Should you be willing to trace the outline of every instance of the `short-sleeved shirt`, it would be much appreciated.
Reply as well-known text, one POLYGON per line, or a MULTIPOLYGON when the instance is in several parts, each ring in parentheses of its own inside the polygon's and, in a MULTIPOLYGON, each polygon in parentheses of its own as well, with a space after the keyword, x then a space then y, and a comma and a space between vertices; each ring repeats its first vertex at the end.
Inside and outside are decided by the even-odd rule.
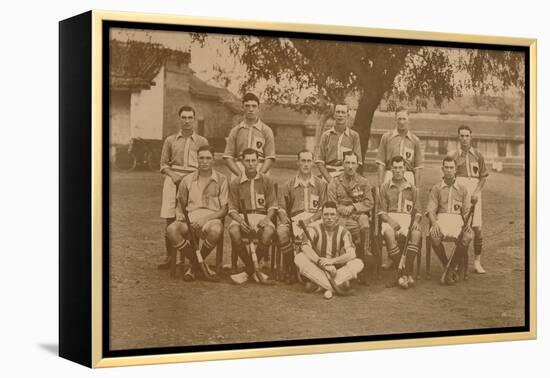
POLYGON ((420 211, 418 189, 413 185, 404 179, 401 183, 395 183, 392 179, 382 185, 380 188, 380 210, 378 214, 391 213, 405 213, 410 214, 414 208, 418 212, 420 211))
POLYGON ((367 213, 373 208, 373 200, 371 187, 365 178, 357 174, 355 174, 351 180, 347 181, 344 174, 335 178, 328 184, 327 193, 327 197, 328 201, 333 201, 338 205, 348 206, 352 204, 355 208, 357 214, 367 213))
POLYGON ((177 202, 177 218, 181 219, 178 215, 182 215, 181 206, 189 212, 199 209, 208 209, 216 212, 228 204, 228 195, 229 191, 227 178, 213 169, 212 174, 204 188, 201 188, 199 184, 199 172, 195 172, 188 175, 180 182, 178 189, 177 202))
POLYGON ((382 137, 379 145, 376 159, 376 163, 390 169, 389 161, 396 156, 400 156, 404 157, 406 170, 411 171, 415 169, 423 168, 424 160, 424 152, 421 146, 420 139, 408 130, 406 134, 402 135, 395 129, 385 133, 382 137))
POLYGON ((348 127, 345 128, 344 132, 340 134, 333 127, 330 129, 325 131, 321 136, 318 148, 316 163, 321 163, 327 166, 343 166, 343 156, 344 152, 352 151, 357 155, 359 164, 362 164, 362 155, 360 143, 360 137, 358 133, 348 127))
POLYGON ((225 152, 224 150, 223 158, 240 160, 242 152, 246 149, 249 148, 255 149, 258 153, 260 160, 269 159, 275 160, 276 157, 273 130, 259 119, 253 126, 247 126, 244 121, 232 129, 231 130, 227 138, 225 152))
POLYGON ((241 203, 243 200, 246 212, 265 214, 271 209, 277 209, 278 205, 274 185, 269 177, 258 172, 254 179, 250 179, 244 174, 240 177, 236 177, 231 181, 229 189, 229 212, 241 212, 241 203))
POLYGON ((198 163, 197 152, 200 147, 208 144, 208 140, 194 132, 188 137, 184 137, 180 130, 179 132, 166 138, 163 145, 160 163, 160 169, 161 173, 165 168, 170 168, 178 172, 186 173, 198 170, 198 163))
POLYGON ((426 211, 437 214, 442 213, 460 214, 464 219, 470 210, 471 204, 470 196, 466 188, 455 180, 453 184, 449 186, 443 180, 433 186, 429 195, 426 211))
POLYGON ((466 151, 460 149, 450 154, 451 157, 455 160, 456 166, 456 177, 466 177, 481 178, 486 177, 489 175, 486 167, 484 158, 482 154, 478 151, 471 147, 466 151))
MULTIPOLYGON (((332 233, 327 232, 322 221, 318 221, 308 225, 308 232, 313 241, 316 250, 320 257, 332 258, 351 251, 355 251, 355 249, 350 232, 343 227, 338 225, 332 233)), ((305 243, 311 245, 311 243, 306 239, 305 243)))
POLYGON ((326 200, 326 182, 315 176, 311 175, 310 179, 305 181, 296 176, 290 179, 280 188, 279 195, 279 209, 287 211, 286 197, 287 197, 291 207, 291 214, 286 214, 292 217, 303 212, 315 213, 322 207, 326 200))

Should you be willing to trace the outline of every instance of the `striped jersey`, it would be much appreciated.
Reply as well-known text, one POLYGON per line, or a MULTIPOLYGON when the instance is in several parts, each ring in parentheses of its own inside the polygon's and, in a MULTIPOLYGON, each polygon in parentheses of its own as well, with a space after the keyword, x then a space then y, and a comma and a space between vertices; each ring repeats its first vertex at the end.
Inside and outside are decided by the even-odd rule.
MULTIPOLYGON (((343 254, 347 252, 351 249, 355 252, 355 249, 350 232, 343 227, 338 225, 333 232, 328 232, 325 227, 322 221, 318 221, 308 225, 308 231, 315 245, 313 248, 320 257, 332 258, 343 254)), ((309 240, 306 240, 306 244, 310 244, 309 240)))

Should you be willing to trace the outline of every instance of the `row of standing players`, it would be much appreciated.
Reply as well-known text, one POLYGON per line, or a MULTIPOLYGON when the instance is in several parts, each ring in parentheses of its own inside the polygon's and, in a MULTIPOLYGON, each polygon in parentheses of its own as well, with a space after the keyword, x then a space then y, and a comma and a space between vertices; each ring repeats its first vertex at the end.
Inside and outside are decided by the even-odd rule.
MULTIPOLYGON (((220 280, 204 262, 224 232, 223 218, 228 214, 231 219, 228 229, 233 249, 244 263, 245 271, 230 275, 234 283, 243 283, 251 279, 266 285, 273 282, 258 267, 258 261, 267 256, 270 243, 276 240, 283 255, 283 265, 296 270, 296 277, 306 281, 306 291, 325 291, 325 297, 349 292, 350 280, 358 278, 360 282, 366 283, 365 265, 374 259, 369 247, 369 216, 379 216, 382 222, 381 231, 388 251, 389 265, 398 266, 398 285, 404 288, 414 286, 414 280, 411 272, 421 239, 419 223, 421 219, 418 189, 424 157, 419 138, 409 130, 409 115, 406 109, 398 108, 395 114, 396 128, 382 135, 377 155, 378 177, 377 190, 373 191, 371 185, 356 171, 363 161, 358 133, 348 127, 348 105, 336 103, 333 114, 334 126, 323 133, 315 153, 305 150, 297 154, 298 172, 277 191, 273 181, 268 174, 276 158, 273 132, 260 118, 259 99, 250 92, 243 97, 244 120, 230 131, 223 157, 231 173, 231 180, 213 169, 214 154, 206 139, 194 132, 195 110, 189 106, 183 106, 178 110, 181 130, 165 139, 161 159, 161 171, 165 176, 162 199, 161 217, 166 219, 166 259, 158 267, 164 270, 186 256, 192 263, 183 278, 191 281, 198 273, 208 280, 220 280), (378 214, 371 214, 374 202, 373 192, 377 194, 378 214), (321 171, 321 178, 312 174, 313 164, 321 171), (278 216, 278 227, 273 223, 278 216)), ((481 192, 488 176, 483 156, 471 146, 471 128, 462 125, 458 131, 460 148, 442 161, 443 180, 432 187, 425 211, 430 221, 429 231, 435 252, 445 266, 448 261, 442 241, 448 238, 456 239, 457 250, 466 250, 473 238, 475 255, 474 272, 484 273, 480 260, 482 245, 481 222, 481 192)), ((456 277, 450 273, 444 283, 453 284, 456 277)))

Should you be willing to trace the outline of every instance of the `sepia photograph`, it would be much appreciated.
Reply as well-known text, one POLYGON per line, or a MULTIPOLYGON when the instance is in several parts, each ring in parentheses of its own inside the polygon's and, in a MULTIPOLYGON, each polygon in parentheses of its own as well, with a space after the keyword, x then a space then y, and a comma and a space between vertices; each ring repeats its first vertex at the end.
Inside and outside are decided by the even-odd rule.
POLYGON ((103 281, 107 286, 106 351, 126 356, 134 351, 207 350, 269 346, 285 346, 529 331, 529 105, 528 50, 524 47, 298 33, 176 26, 143 28, 143 24, 109 27, 104 46, 109 87, 104 89, 108 115, 108 173, 108 250, 103 252, 107 265, 103 281))

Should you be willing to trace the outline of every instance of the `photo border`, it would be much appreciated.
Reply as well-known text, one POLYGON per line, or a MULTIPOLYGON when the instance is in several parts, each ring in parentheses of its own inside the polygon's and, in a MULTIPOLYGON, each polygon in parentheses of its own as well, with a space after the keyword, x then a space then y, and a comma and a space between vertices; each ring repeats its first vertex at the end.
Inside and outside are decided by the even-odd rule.
POLYGON ((92 366, 100 367, 274 356, 439 345, 534 339, 536 335, 536 40, 532 39, 365 28, 342 26, 293 24, 146 14, 92 11, 92 242, 92 366), (477 48, 523 51, 526 57, 525 74, 525 202, 525 317, 526 323, 524 327, 512 327, 367 336, 280 341, 269 341, 241 344, 227 344, 109 351, 107 342, 109 333, 109 194, 109 174, 110 170, 108 153, 109 139, 109 95, 108 54, 109 36, 108 29, 116 27, 180 31, 196 31, 270 36, 301 37, 354 41, 425 45, 442 47, 477 48))

